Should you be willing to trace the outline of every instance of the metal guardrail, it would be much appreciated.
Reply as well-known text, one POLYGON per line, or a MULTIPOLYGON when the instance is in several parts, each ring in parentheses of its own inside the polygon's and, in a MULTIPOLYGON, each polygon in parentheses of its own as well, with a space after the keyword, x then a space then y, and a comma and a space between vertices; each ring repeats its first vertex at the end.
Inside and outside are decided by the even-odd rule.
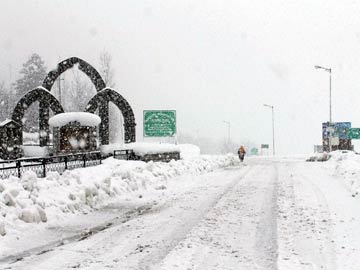
POLYGON ((56 171, 62 173, 67 170, 78 168, 98 165, 102 163, 102 157, 100 152, 96 151, 97 152, 79 153, 80 154, 62 155, 49 157, 39 158, 25 158, 14 160, 0 161, 0 179, 5 179, 11 176, 21 177, 22 174, 27 171, 32 171, 36 173, 38 177, 46 177, 48 171, 56 171))

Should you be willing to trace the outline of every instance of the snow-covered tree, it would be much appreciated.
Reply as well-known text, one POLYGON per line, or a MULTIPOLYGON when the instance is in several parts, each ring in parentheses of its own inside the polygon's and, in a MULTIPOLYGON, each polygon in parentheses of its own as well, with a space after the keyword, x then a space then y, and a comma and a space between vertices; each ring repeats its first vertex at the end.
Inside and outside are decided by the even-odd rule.
POLYGON ((213 139, 209 138, 205 136, 199 136, 198 132, 195 132, 198 134, 194 135, 191 135, 188 133, 179 132, 177 135, 177 139, 178 143, 183 144, 192 144, 197 145, 200 149, 202 154, 217 154, 221 153, 221 141, 217 141, 213 139))
POLYGON ((223 139, 221 143, 221 152, 222 154, 231 153, 237 153, 237 151, 240 146, 239 144, 231 140, 229 142, 227 139, 223 139))
POLYGON ((5 83, 5 81, 0 81, 0 122, 5 119, 7 118, 11 118, 11 116, 12 112, 15 107, 17 101, 18 101, 15 95, 13 90, 11 90, 11 85, 13 84, 5 83))
POLYGON ((64 104, 63 105, 66 111, 84 111, 85 108, 90 99, 96 94, 96 89, 92 84, 90 79, 86 77, 84 73, 78 69, 74 67, 71 71, 72 71, 71 78, 70 76, 68 85, 65 81, 62 88, 64 88, 63 95, 64 104))
MULTIPOLYGON (((17 100, 18 100, 24 95, 35 88, 41 85, 47 74, 46 69, 44 62, 38 54, 33 53, 28 60, 24 63, 22 68, 20 71, 20 77, 14 84, 15 95, 17 100)), ((24 117, 23 122, 25 130, 30 132, 38 130, 39 115, 38 102, 34 102, 26 111, 24 117)))
POLYGON ((100 53, 99 61, 100 59, 100 74, 102 77, 104 81, 106 86, 109 87, 113 88, 115 87, 115 83, 113 79, 114 75, 114 70, 112 67, 112 57, 110 53, 104 50, 100 53))
POLYGON ((41 85, 47 74, 46 69, 44 62, 38 54, 34 53, 30 57, 23 65, 22 69, 20 71, 21 77, 15 82, 14 87, 17 96, 20 97, 22 96, 31 90, 41 85))

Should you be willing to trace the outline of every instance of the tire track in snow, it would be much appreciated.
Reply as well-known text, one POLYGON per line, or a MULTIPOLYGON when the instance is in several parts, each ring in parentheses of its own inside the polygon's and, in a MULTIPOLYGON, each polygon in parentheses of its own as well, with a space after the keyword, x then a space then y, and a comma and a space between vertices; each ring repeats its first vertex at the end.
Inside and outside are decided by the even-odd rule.
POLYGON ((278 204, 278 176, 278 164, 274 164, 273 167, 274 171, 271 177, 270 183, 266 190, 268 195, 264 199, 261 211, 263 215, 258 226, 258 230, 256 247, 260 254, 259 259, 259 264, 265 269, 273 270, 277 270, 278 268, 277 262, 278 258, 278 211, 279 213, 278 204))
POLYGON ((27 250, 20 253, 9 256, 4 257, 0 259, 0 264, 12 264, 17 262, 22 261, 28 257, 35 256, 39 256, 47 253, 52 251, 57 248, 72 244, 73 243, 78 241, 82 241, 91 237, 98 233, 117 225, 125 223, 139 216, 149 213, 153 211, 158 211, 157 208, 153 209, 151 205, 146 205, 141 207, 137 207, 116 218, 107 221, 102 224, 92 227, 86 229, 79 233, 52 242, 48 244, 27 250))
POLYGON ((255 165, 251 173, 245 177, 244 181, 240 181, 224 196, 218 202, 204 218, 189 234, 183 241, 179 243, 159 265, 154 265, 151 269, 163 270, 176 269, 186 270, 195 269, 201 270, 220 269, 230 269, 235 270, 242 269, 277 270, 277 174, 272 161, 255 165))
POLYGON ((220 200, 224 197, 242 180, 255 168, 253 167, 248 167, 244 173, 229 184, 228 184, 222 192, 212 199, 210 204, 206 203, 203 207, 198 207, 198 214, 195 218, 189 219, 183 227, 179 230, 175 231, 172 235, 172 239, 165 249, 159 249, 155 252, 150 253, 139 261, 139 269, 149 269, 150 266, 159 264, 179 243, 184 240, 187 235, 195 226, 201 222, 208 213, 217 205, 220 200))
MULTIPOLYGON (((281 185, 279 200, 280 210, 279 221, 281 230, 279 231, 281 240, 281 244, 279 260, 282 269, 322 269, 331 270, 336 269, 336 265, 334 255, 334 246, 332 242, 333 236, 333 231, 330 211, 326 199, 321 190, 304 172, 304 168, 298 167, 302 163, 288 164, 283 165, 287 170, 282 170, 281 185)), ((305 170, 309 171, 308 166, 305 170)))

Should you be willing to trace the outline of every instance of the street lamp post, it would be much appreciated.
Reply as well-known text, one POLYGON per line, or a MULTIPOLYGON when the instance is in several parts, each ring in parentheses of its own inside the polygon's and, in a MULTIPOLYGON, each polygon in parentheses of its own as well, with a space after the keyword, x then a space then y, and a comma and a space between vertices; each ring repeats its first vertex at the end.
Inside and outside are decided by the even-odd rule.
POLYGON ((223 122, 227 124, 228 126, 228 146, 230 143, 230 129, 231 123, 228 121, 223 120, 223 122))
POLYGON ((273 155, 275 155, 275 141, 274 126, 274 106, 266 104, 262 104, 266 107, 271 108, 272 112, 272 129, 273 145, 273 155))
POLYGON ((317 69, 321 69, 329 73, 329 147, 330 153, 332 150, 331 139, 333 134, 332 133, 331 129, 332 119, 332 103, 331 94, 332 86, 332 72, 331 68, 328 68, 316 65, 315 68, 317 69))

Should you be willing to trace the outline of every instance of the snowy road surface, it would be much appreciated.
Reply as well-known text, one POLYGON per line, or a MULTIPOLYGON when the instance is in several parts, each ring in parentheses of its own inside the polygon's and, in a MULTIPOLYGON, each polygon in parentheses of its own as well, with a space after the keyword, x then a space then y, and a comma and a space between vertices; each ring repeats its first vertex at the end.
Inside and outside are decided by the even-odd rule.
POLYGON ((27 251, 26 242, 12 243, 20 252, 12 252, 13 256, 8 255, 0 257, 0 269, 165 269, 198 269, 202 270, 219 269, 269 269, 360 269, 360 200, 353 197, 341 180, 330 173, 322 163, 307 163, 294 159, 248 159, 243 166, 233 167, 193 177, 189 176, 180 177, 163 195, 148 201, 142 205, 137 202, 132 205, 113 204, 99 212, 85 217, 79 217, 62 228, 50 229, 38 235, 34 232, 27 241, 32 243, 32 249, 27 251), (86 222, 93 217, 97 220, 92 223, 93 230, 87 233, 79 233, 69 234, 73 226, 81 221, 86 222), (48 236, 55 231, 59 241, 48 236), (46 244, 40 238, 51 239, 46 244), (181 181, 189 184, 180 186, 181 181))

